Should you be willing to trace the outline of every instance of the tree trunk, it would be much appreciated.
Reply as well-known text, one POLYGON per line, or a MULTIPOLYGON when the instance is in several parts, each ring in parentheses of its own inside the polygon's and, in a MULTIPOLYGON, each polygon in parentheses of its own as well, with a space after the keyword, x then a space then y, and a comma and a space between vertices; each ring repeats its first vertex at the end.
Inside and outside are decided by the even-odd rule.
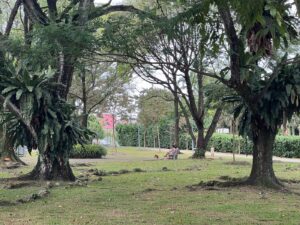
POLYGON ((116 144, 115 129, 115 114, 113 114, 113 135, 112 133, 113 137, 113 146, 115 151, 117 151, 117 150, 116 146, 117 148, 116 144))
POLYGON ((196 145, 195 154, 194 152, 193 158, 205 158, 205 154, 206 148, 207 147, 205 143, 204 133, 204 129, 203 125, 199 125, 197 126, 198 128, 198 133, 196 145))
POLYGON ((282 123, 283 130, 283 134, 284 136, 288 136, 289 134, 288 125, 287 127, 288 123, 288 119, 285 112, 283 114, 283 125, 282 123))
POLYGON ((217 108, 212 121, 205 136, 205 144, 203 145, 207 146, 209 141, 210 141, 211 138, 216 129, 218 122, 222 113, 222 107, 219 107, 217 108))
POLYGON ((187 125, 189 135, 190 135, 193 142, 194 143, 196 143, 196 139, 194 133, 192 125, 190 122, 189 116, 182 102, 180 101, 179 100, 179 104, 182 111, 183 112, 186 123, 186 127, 187 125))
POLYGON ((159 152, 161 147, 160 144, 160 133, 159 126, 157 126, 157 132, 158 144, 159 152))
MULTIPOLYGON (((269 128, 264 125, 264 121, 258 119, 254 119, 251 123, 252 132, 253 138, 253 161, 252 168, 250 176, 246 182, 253 185, 259 185, 274 188, 279 188, 283 186, 277 179, 274 172, 273 167, 273 163, 272 159, 273 153, 273 147, 275 140, 276 132, 269 128)), ((260 117, 255 117, 258 118, 260 117)))
MULTIPOLYGON (((57 153, 58 154, 52 155, 48 153, 43 153, 45 154, 39 154, 38 161, 35 167, 31 173, 30 172, 29 177, 30 179, 41 180, 57 180, 70 181, 74 181, 75 177, 70 166, 69 162, 69 158, 65 155, 57 153)), ((64 151, 59 151, 62 152, 64 151)))
POLYGON ((88 124, 88 120, 87 105, 87 101, 86 84, 86 80, 85 73, 83 73, 81 74, 82 90, 82 102, 83 106, 82 117, 82 126, 85 128, 87 128, 88 124))
POLYGON ((146 148, 146 128, 143 129, 145 129, 144 132, 144 141, 143 139, 144 143, 144 148, 146 148))
MULTIPOLYGON (((24 177, 25 179, 44 180, 55 180, 72 181, 76 180, 69 163, 68 149, 58 149, 54 152, 50 152, 50 151, 46 149, 43 151, 39 148, 39 154, 38 161, 34 169, 28 175, 24 177)), ((61 98, 66 100, 69 90, 70 85, 71 87, 73 73, 74 69, 74 59, 71 57, 64 57, 64 60, 62 60, 62 65, 59 66, 62 67, 61 76, 58 76, 56 82, 66 85, 65 89, 58 90, 59 94, 61 98)), ((60 142, 66 141, 61 139, 60 142)), ((59 144, 58 146, 63 145, 59 144)))
MULTIPOLYGON (((179 118, 180 120, 179 113, 179 100, 177 92, 177 89, 174 90, 176 90, 174 94, 174 115, 175 119, 174 117, 175 122, 174 129, 174 141, 173 145, 174 143, 178 148, 179 144, 179 118)), ((176 85, 175 87, 177 87, 176 85)))

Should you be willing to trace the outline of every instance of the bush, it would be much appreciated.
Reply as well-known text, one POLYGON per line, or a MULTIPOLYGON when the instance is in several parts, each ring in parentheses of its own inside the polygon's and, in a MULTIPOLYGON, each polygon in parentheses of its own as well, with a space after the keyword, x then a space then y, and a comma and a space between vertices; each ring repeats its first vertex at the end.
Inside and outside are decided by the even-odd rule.
POLYGON ((274 147, 274 155, 276 156, 292 158, 300 158, 300 137, 298 136, 277 136, 276 139, 274 147))
POLYGON ((73 150, 70 153, 70 158, 101 158, 107 154, 107 150, 103 146, 99 145, 88 144, 83 146, 79 145, 74 146, 73 150))
MULTIPOLYGON (((154 147, 154 138, 156 138, 155 131, 156 133, 156 126, 149 126, 147 129, 143 126, 135 124, 127 124, 125 125, 118 125, 116 129, 118 137, 119 144, 122 146, 138 146, 138 133, 140 133, 140 143, 142 147, 144 144, 144 135, 145 128, 146 130, 146 143, 146 147, 154 147)), ((242 154, 252 154, 253 143, 249 140, 236 135, 234 139, 232 134, 214 134, 209 142, 207 149, 209 150, 213 145, 216 152, 232 152, 233 148, 237 153, 239 148, 242 154)), ((300 136, 277 136, 274 146, 273 152, 274 156, 284 157, 288 157, 290 158, 295 157, 300 158, 300 136)), ((167 123, 161 123, 159 129, 160 127, 160 139, 162 148, 169 148, 172 142, 171 143, 172 138, 169 131, 171 129, 167 123)), ((192 140, 189 134, 181 130, 179 137, 179 149, 191 149, 191 144, 192 140)), ((156 148, 157 146, 157 139, 156 141, 156 148)))
MULTIPOLYGON (((242 154, 252 154, 252 149, 253 145, 251 141, 238 136, 236 136, 234 141, 232 134, 214 134, 209 143, 208 148, 214 146, 216 152, 230 152, 234 149, 238 150, 238 145, 240 145, 240 149, 242 154)), ((300 136, 277 136, 274 144, 273 151, 274 156, 284 157, 291 158, 300 158, 300 136)))
MULTIPOLYGON (((118 143, 122 146, 131 146, 135 147, 139 145, 138 135, 140 135, 140 145, 143 146, 145 142, 146 147, 154 147, 154 141, 156 145, 155 147, 158 147, 157 132, 157 127, 155 124, 147 126, 147 128, 142 125, 134 124, 120 124, 116 126, 118 143), (146 139, 144 143, 144 138, 146 139)), ((174 140, 174 136, 170 130, 170 121, 161 121, 159 126, 160 142, 160 148, 170 148, 174 140)), ((190 150, 192 141, 190 135, 185 132, 186 131, 181 130, 179 134, 179 149, 185 149, 188 147, 190 150)))
POLYGON ((208 151, 212 146, 214 147, 216 152, 231 152, 234 148, 237 153, 239 148, 242 154, 251 154, 252 152, 252 142, 249 140, 236 135, 234 138, 232 134, 214 134, 210 140, 208 146, 208 151))

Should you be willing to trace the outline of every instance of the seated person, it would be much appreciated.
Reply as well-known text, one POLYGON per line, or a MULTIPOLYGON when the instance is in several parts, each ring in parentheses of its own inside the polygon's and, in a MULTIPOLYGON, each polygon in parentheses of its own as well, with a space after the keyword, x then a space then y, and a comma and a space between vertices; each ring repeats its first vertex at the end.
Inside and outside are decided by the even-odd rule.
POLYGON ((166 153, 165 157, 168 157, 168 159, 174 159, 174 160, 178 158, 179 150, 175 144, 171 146, 173 147, 166 153))

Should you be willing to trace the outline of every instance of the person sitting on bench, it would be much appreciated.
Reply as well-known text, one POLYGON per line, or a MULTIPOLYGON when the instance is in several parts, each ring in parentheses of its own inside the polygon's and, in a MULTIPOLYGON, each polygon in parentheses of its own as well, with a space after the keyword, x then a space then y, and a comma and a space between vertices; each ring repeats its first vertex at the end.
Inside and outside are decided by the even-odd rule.
POLYGON ((175 144, 171 146, 173 147, 166 153, 165 157, 168 157, 166 158, 175 160, 178 158, 179 150, 175 144))

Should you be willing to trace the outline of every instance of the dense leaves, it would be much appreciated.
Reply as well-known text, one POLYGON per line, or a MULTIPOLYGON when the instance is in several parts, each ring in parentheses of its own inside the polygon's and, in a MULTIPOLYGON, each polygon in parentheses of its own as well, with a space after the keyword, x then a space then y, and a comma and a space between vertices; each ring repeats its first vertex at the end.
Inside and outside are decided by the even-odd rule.
MULTIPOLYGON (((118 143, 122 146, 133 146, 150 147, 154 147, 158 148, 158 138, 157 127, 155 124, 151 126, 151 125, 146 127, 142 125, 134 124, 122 125, 120 124, 116 127, 118 143)), ((160 144, 161 148, 170 148, 174 142, 174 138, 173 127, 168 121, 162 121, 159 125, 159 130, 160 144)), ((190 136, 186 132, 182 130, 179 134, 179 148, 182 149, 190 148, 191 150, 192 145, 192 141, 190 136)))
MULTIPOLYGON (((215 151, 220 152, 233 152, 237 153, 239 152, 243 154, 252 154, 253 143, 249 139, 238 136, 234 136, 231 134, 214 134, 209 143, 209 147, 214 147, 215 151)), ((300 158, 300 137, 296 136, 277 136, 274 145, 273 152, 275 156, 291 158, 300 158)))
POLYGON ((75 145, 73 149, 70 153, 70 158, 101 158, 107 154, 107 151, 103 146, 99 145, 94 145, 90 144, 88 145, 75 145))
POLYGON ((40 153, 46 152, 55 155, 57 151, 68 156, 69 152, 75 144, 83 144, 90 139, 91 132, 87 130, 82 129, 72 116, 74 107, 64 101, 57 93, 61 88, 60 84, 53 83, 53 78, 54 74, 50 69, 46 71, 38 72, 28 70, 25 66, 18 62, 14 61, 6 67, 8 68, 6 75, 0 74, 0 86, 1 94, 5 97, 4 106, 5 108, 8 101, 13 102, 20 112, 20 118, 7 110, 4 114, 5 118, 4 120, 9 136, 12 138, 15 145, 26 145, 30 151, 34 148, 38 148, 40 153), (25 126, 24 121, 32 126, 37 134, 37 140, 34 141, 32 135, 29 131, 27 126, 25 126))

